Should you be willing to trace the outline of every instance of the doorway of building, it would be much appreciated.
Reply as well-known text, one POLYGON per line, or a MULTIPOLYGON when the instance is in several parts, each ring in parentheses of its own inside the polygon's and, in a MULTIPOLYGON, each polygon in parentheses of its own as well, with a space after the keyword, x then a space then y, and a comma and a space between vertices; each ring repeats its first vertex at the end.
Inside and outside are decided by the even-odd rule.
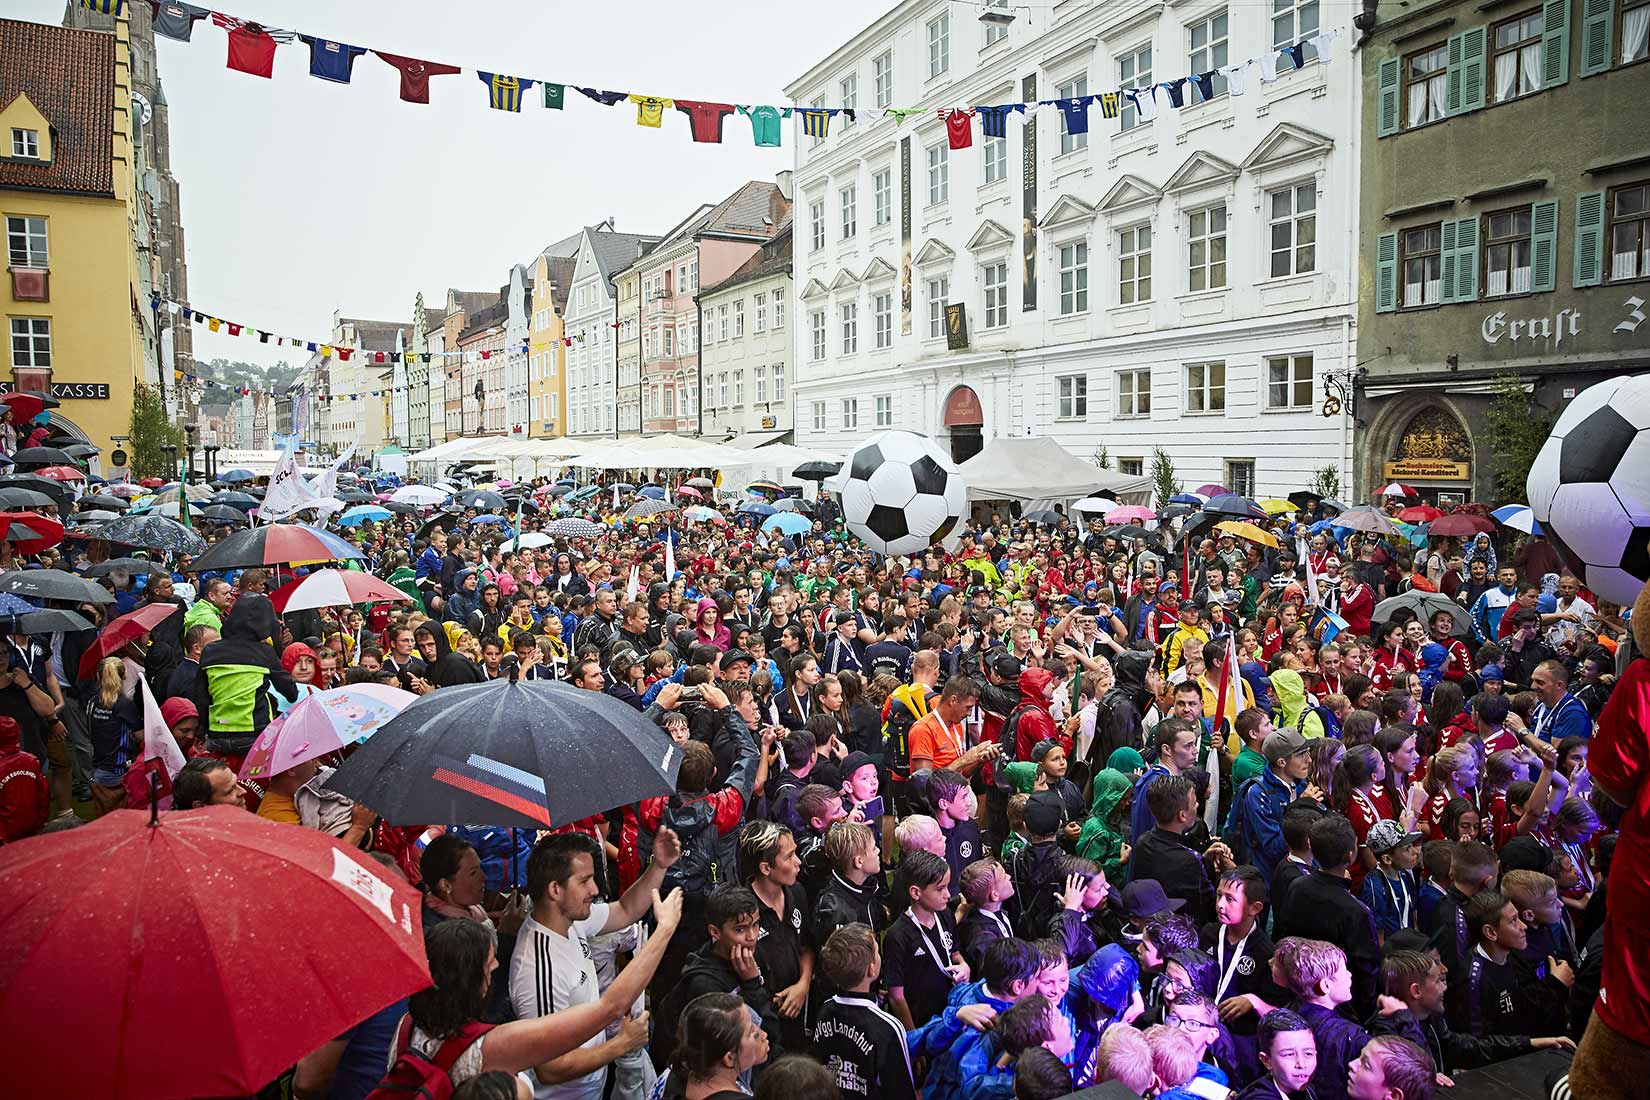
POLYGON ((948 432, 950 453, 953 461, 959 464, 979 454, 983 447, 983 407, 977 394, 971 387, 959 386, 951 391, 946 400, 941 421, 948 432))

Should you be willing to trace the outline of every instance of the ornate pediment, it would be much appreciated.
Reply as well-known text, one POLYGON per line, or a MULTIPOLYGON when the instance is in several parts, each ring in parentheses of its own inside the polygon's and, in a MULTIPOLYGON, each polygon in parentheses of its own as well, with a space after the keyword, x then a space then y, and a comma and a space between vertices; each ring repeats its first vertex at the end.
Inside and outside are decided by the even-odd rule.
POLYGON ((1097 211, 1112 214, 1150 206, 1161 197, 1162 191, 1144 179, 1132 174, 1126 174, 1119 178, 1097 205, 1097 211))
POLYGON ((1075 222, 1091 222, 1095 215, 1095 207, 1067 195, 1063 195, 1057 199, 1048 212, 1039 222, 1040 228, 1051 228, 1075 222))
POLYGON ((861 281, 866 283, 889 280, 893 279, 897 274, 896 269, 887 261, 880 257, 875 257, 860 276, 861 281))
POLYGON ((824 296, 828 293, 828 289, 818 278, 813 278, 808 281, 800 296, 804 301, 824 296))
POLYGON ((1200 151, 1192 154, 1171 176, 1162 190, 1170 195, 1206 187, 1215 187, 1229 183, 1240 175, 1240 168, 1208 152, 1200 151))
POLYGON ((1333 147, 1333 139, 1323 134, 1289 123, 1281 123, 1256 147, 1241 165, 1243 170, 1254 170, 1284 166, 1325 156, 1333 147))
POLYGON ((851 288, 859 285, 859 280, 852 273, 845 269, 840 269, 830 285, 830 289, 834 291, 851 288))
POLYGON ((949 263, 953 261, 955 257, 954 251, 948 246, 937 239, 930 239, 923 244, 914 257, 914 263, 918 265, 932 265, 949 263))
POLYGON ((975 252, 1012 245, 1015 238, 1013 234, 999 223, 991 219, 986 219, 967 242, 966 249, 975 252))

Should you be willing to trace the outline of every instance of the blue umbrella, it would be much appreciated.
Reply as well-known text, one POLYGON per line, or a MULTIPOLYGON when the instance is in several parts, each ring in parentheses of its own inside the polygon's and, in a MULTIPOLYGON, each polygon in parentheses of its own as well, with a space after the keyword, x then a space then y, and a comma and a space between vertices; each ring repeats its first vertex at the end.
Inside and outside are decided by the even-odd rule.
POLYGON ((1494 510, 1489 515, 1504 526, 1533 535, 1538 535, 1543 533, 1539 522, 1528 505, 1520 504, 1510 504, 1494 510))
POLYGON ((812 529, 814 523, 807 516, 794 512, 777 512, 766 519, 761 526, 762 531, 777 531, 786 536, 802 535, 812 529))
POLYGON ((475 517, 470 521, 472 525, 476 525, 489 524, 506 525, 508 522, 505 517, 494 514, 483 514, 475 517))
POLYGON ((347 510, 341 515, 338 522, 342 526, 354 526, 369 521, 376 522, 388 519, 394 514, 388 509, 374 505, 358 505, 347 510))
POLYGON ((10 593, 0 593, 0 617, 12 617, 29 614, 41 609, 27 600, 10 593))
POLYGON ((753 500, 741 506, 737 511, 741 514, 768 517, 776 514, 778 510, 760 500, 753 500))
POLYGON ((1182 493, 1171 496, 1168 503, 1175 504, 1185 504, 1200 507, 1207 502, 1203 496, 1193 493, 1182 493))
POLYGON ((217 480, 227 483, 243 483, 255 480, 256 476, 252 471, 242 468, 235 468, 220 474, 217 480))
POLYGON ((635 486, 629 483, 620 482, 612 487, 621 492, 631 492, 635 491, 635 486))
POLYGON ((654 485, 648 485, 641 488, 638 494, 643 497, 662 501, 666 499, 666 492, 662 487, 654 485))

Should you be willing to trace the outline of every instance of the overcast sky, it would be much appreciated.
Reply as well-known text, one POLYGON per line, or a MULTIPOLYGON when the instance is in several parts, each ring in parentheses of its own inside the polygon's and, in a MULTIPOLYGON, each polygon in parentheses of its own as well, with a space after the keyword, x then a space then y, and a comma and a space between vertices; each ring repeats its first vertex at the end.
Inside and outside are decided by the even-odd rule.
MULTIPOLYGON (((347 87, 309 77, 307 45, 280 47, 271 81, 226 69, 226 33, 202 20, 189 43, 159 39, 159 68, 170 107, 172 164, 180 183, 192 302, 196 308, 245 324, 307 339, 327 335, 334 309, 356 317, 410 321, 415 294, 498 287, 510 268, 582 226, 613 216, 620 231, 661 233, 702 202, 718 201, 747 179, 769 179, 792 164, 794 130, 787 125, 783 148, 755 148, 743 116, 726 119, 723 145, 693 144, 685 115, 671 111, 660 130, 638 128, 630 103, 606 108, 572 91, 571 85, 726 102, 783 102, 782 87, 887 10, 893 0, 839 0, 827 6, 732 0, 709 5, 643 0, 570 4, 512 0, 323 2, 319 0, 223 0, 229 14, 347 43, 462 66, 465 73, 432 78, 429 106, 399 101, 397 72, 372 54, 359 56, 347 87), (490 110, 475 68, 568 83, 567 109, 547 112, 535 86, 519 115, 490 110)), ((196 327, 195 354, 202 362, 219 356, 269 364, 293 353, 196 327)), ((9 15, 60 23, 64 0, 14 0, 9 15)))

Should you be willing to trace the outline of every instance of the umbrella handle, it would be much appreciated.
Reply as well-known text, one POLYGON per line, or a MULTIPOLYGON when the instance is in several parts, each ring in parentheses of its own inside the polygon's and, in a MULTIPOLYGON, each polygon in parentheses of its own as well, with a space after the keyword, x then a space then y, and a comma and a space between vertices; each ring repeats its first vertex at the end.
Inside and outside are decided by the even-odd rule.
POLYGON ((151 768, 148 772, 149 790, 150 827, 158 826, 159 796, 159 778, 151 768))

